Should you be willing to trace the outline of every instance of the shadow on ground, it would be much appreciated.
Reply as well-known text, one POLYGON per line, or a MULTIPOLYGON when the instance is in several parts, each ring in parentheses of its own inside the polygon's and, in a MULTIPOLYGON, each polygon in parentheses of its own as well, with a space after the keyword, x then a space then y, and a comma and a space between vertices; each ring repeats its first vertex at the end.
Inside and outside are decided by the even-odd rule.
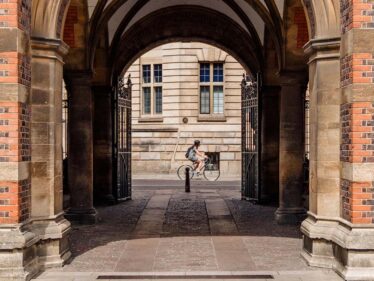
POLYGON ((245 270, 310 270, 300 258, 301 242, 301 234, 298 226, 280 226, 274 220, 275 207, 257 205, 240 200, 240 182, 221 182, 213 183, 202 181, 193 181, 191 193, 184 193, 183 183, 176 181, 154 181, 136 180, 133 189, 133 200, 116 205, 98 207, 99 221, 96 225, 86 226, 74 226, 70 238, 73 259, 61 270, 66 271, 170 271, 245 270))

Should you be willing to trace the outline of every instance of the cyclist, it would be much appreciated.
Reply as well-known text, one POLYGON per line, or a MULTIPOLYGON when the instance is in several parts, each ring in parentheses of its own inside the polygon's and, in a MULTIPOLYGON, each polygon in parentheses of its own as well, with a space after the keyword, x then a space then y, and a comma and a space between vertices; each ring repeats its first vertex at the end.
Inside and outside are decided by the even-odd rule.
POLYGON ((188 159, 193 162, 194 170, 193 168, 193 173, 197 172, 197 175, 199 175, 204 165, 204 160, 209 157, 207 157, 204 152, 200 151, 199 152, 200 142, 199 140, 195 140, 193 146, 189 148, 188 159))

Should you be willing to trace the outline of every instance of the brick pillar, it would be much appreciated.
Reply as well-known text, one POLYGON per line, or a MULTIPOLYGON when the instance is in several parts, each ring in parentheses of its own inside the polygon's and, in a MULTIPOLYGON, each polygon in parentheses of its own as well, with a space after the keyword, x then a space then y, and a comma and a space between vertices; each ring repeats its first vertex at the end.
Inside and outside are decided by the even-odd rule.
POLYGON ((355 1, 341 0, 342 19, 342 31, 343 47, 341 51, 341 84, 343 91, 343 99, 341 107, 341 159, 342 163, 341 186, 341 216, 346 220, 354 224, 374 224, 374 104, 374 1, 360 0, 355 1))
POLYGON ((276 212, 276 219, 278 223, 285 224, 292 224, 299 223, 306 217, 306 211, 304 207, 303 196, 304 191, 303 184, 303 166, 305 150, 304 147, 304 127, 303 116, 304 104, 303 99, 307 84, 306 79, 302 76, 302 72, 289 72, 282 74, 280 79, 282 84, 280 96, 280 129, 279 134, 280 138, 279 143, 279 207, 276 212))
POLYGON ((68 245, 68 233, 70 229, 70 223, 64 218, 62 204, 63 200, 62 181, 62 85, 63 57, 68 51, 66 44, 59 40, 33 37, 31 41, 32 51, 32 70, 31 113, 31 129, 32 159, 31 163, 32 203, 31 212, 34 232, 38 234, 41 240, 39 247, 39 257, 44 267, 62 266, 70 256, 68 245))
POLYGON ((36 272, 37 259, 35 257, 35 249, 36 237, 30 230, 30 213, 31 209, 30 190, 30 162, 31 158, 30 141, 30 111, 29 98, 31 82, 31 61, 29 48, 31 11, 31 0, 17 1, 0 1, 0 120, 0 242, 0 263, 1 267, 0 274, 0 280, 15 280, 29 278, 36 272))
POLYGON ((65 216, 71 221, 86 224, 91 224, 96 222, 96 212, 93 206, 93 101, 91 87, 92 74, 88 71, 71 71, 65 75, 65 80, 69 96, 69 105, 68 144, 69 148, 68 163, 68 184, 70 191, 70 207, 65 216))
POLYGON ((312 40, 310 48, 315 45, 316 54, 311 57, 311 70, 316 78, 313 82, 311 94, 311 146, 315 140, 319 141, 316 147, 311 147, 311 173, 311 210, 309 218, 301 225, 304 236, 304 256, 309 264, 334 268, 346 280, 372 280, 374 275, 374 146, 374 0, 341 0, 341 39, 339 61, 335 60, 332 48, 324 48, 322 44, 312 40), (318 105, 313 110, 313 103, 318 105), (336 81, 339 74, 340 80, 336 81))

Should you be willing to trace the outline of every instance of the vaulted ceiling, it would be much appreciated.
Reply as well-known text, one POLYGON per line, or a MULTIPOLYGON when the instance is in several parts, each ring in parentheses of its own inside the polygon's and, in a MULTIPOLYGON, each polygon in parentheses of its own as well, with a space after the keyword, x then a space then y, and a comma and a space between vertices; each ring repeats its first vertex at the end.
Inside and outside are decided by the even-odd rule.
MULTIPOLYGON (((159 20, 154 17, 160 10, 169 11, 173 9, 176 11, 183 9, 188 15, 179 13, 179 16, 186 18, 186 22, 191 16, 191 12, 186 7, 199 7, 203 11, 214 14, 226 19, 222 24, 237 26, 237 29, 241 31, 235 35, 245 37, 249 40, 252 46, 251 51, 254 58, 261 56, 261 51, 264 47, 265 35, 267 31, 274 44, 278 56, 279 64, 282 64, 283 48, 283 43, 285 35, 283 21, 285 0, 88 0, 88 11, 90 19, 90 54, 94 55, 100 34, 106 32, 107 41, 111 50, 118 51, 118 48, 126 38, 127 34, 133 34, 132 30, 140 30, 138 27, 144 25, 144 19, 153 17, 153 21, 147 20, 148 24, 154 24, 159 21, 165 21, 165 19, 159 18, 159 20)), ((196 16, 202 16, 202 22, 208 18, 215 20, 211 17, 206 17, 201 13, 196 13, 196 16)), ((219 37, 219 29, 216 35, 212 37, 212 41, 219 37)), ((174 20, 174 22, 183 25, 184 21, 178 21, 174 20)), ((198 32, 191 32, 196 36, 200 36, 198 32)), ((178 37, 175 32, 171 36, 178 37)), ((155 36, 159 41, 163 38, 155 36)), ((157 29, 152 29, 152 31, 157 33, 157 29)), ((134 36, 130 40, 137 40, 134 36)), ((90 57, 91 63, 93 62, 93 57, 90 57)), ((158 14, 161 18, 164 15, 158 14)), ((179 27, 182 31, 183 26, 179 27)), ((216 42, 218 46, 220 42, 216 42)), ((225 47, 224 44, 220 47, 225 47)), ((185 22, 186 25, 190 23, 185 22)), ((215 26, 216 29, 220 27, 215 26)))

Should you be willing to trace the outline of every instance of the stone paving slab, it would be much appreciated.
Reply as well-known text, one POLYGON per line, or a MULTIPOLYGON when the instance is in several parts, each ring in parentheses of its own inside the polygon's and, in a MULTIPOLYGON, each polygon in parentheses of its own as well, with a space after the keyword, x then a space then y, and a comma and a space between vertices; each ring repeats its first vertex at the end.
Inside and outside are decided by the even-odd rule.
POLYGON ((341 279, 331 271, 308 267, 300 256, 302 242, 299 227, 278 225, 274 219, 275 207, 256 205, 240 200, 240 182, 218 182, 214 183, 202 181, 194 182, 191 193, 185 193, 179 181, 168 182, 155 180, 151 181, 134 181, 133 200, 112 206, 97 207, 100 220, 96 225, 86 226, 74 226, 70 240, 73 256, 70 262, 62 268, 48 270, 35 280, 68 281, 87 281, 96 280, 99 275, 143 275, 144 280, 158 280, 154 275, 182 275, 189 279, 175 279, 179 280, 209 280, 198 275, 214 275, 216 280, 224 280, 223 274, 231 276, 230 280, 239 274, 272 274, 277 281, 336 281, 341 279), (146 278, 143 274, 149 274, 150 278, 146 278))

